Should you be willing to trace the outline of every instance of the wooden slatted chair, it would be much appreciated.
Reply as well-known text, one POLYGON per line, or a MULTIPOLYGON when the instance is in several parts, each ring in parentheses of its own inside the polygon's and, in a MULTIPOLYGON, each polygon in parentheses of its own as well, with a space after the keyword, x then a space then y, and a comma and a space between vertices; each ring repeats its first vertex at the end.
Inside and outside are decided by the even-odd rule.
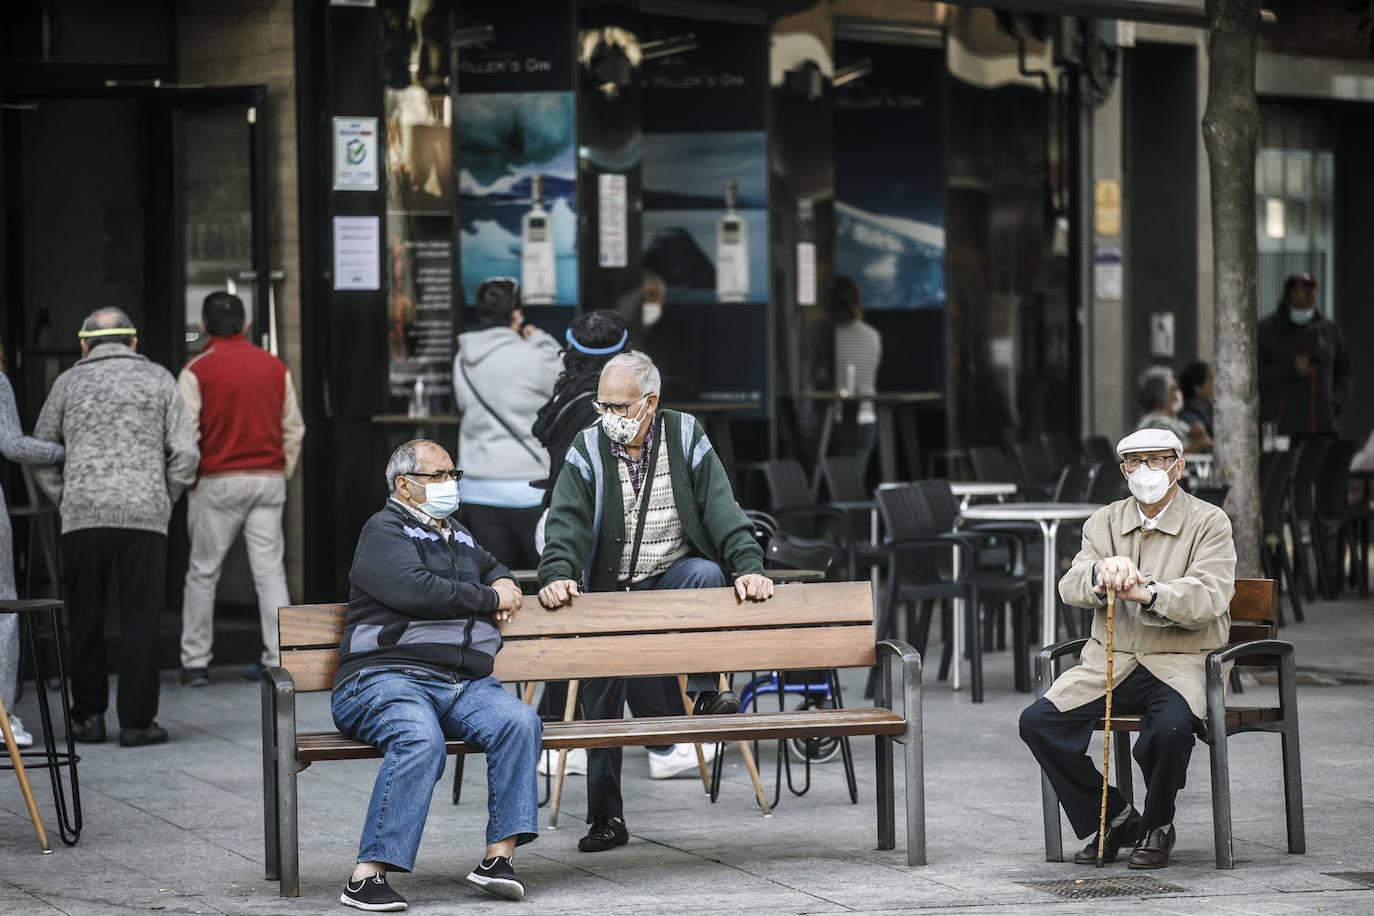
MULTIPOLYGON (((739 602, 731 588, 587 594, 554 614, 534 606, 503 627, 504 643, 493 674, 504 682, 671 675, 694 671, 726 672, 882 666, 873 707, 607 720, 550 722, 544 725, 543 748, 559 749, 874 735, 877 742, 878 848, 895 847, 895 790, 893 742, 904 744, 908 864, 925 864, 923 752, 921 741, 921 659, 907 644, 889 639, 875 645, 870 584, 865 582, 782 585, 768 602, 739 602), (900 672, 903 700, 898 710, 893 707, 893 679, 900 672)), ((297 693, 332 689, 347 608, 345 604, 284 607, 278 616, 282 666, 265 670, 262 679, 266 878, 281 881, 281 896, 299 896, 297 774, 314 762, 381 757, 379 750, 335 732, 297 733, 294 701, 297 693)), ((446 742, 450 755, 476 752, 460 740, 446 742)))
MULTIPOLYGON (((1296 695, 1296 671, 1293 645, 1276 639, 1277 586, 1272 579, 1237 579, 1230 607, 1232 621, 1228 645, 1207 654, 1206 665, 1208 722, 1200 735, 1210 747, 1216 868, 1234 868, 1228 737, 1245 732, 1275 732, 1281 736, 1288 847, 1290 854, 1306 853, 1296 695), (1278 670, 1279 706, 1249 707, 1225 705, 1225 665, 1231 661, 1238 666, 1270 668, 1278 670)), ((1129 733, 1139 731, 1140 716, 1112 714, 1113 743, 1117 785, 1129 804, 1134 797, 1129 733)), ((1063 861, 1060 812, 1056 793, 1042 773, 1042 792, 1046 861, 1063 861)), ((1042 649, 1035 658, 1037 694, 1043 696, 1053 681, 1054 659, 1081 651, 1088 639, 1079 638, 1042 649)))

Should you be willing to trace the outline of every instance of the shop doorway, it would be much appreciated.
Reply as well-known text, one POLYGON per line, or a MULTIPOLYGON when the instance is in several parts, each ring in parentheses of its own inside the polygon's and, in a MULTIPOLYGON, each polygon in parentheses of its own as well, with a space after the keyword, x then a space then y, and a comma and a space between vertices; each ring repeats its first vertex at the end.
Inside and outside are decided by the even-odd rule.
MULTIPOLYGON (((196 89, 150 86, 5 97, 3 113, 3 267, 5 311, 0 328, 7 349, 7 367, 25 427, 32 428, 54 379, 80 357, 76 334, 85 315, 101 306, 117 306, 129 313, 139 331, 139 352, 175 373, 204 346, 198 325, 201 302, 209 291, 229 287, 244 299, 256 343, 273 346, 275 316, 269 293, 265 174, 265 86, 196 89)), ((166 622, 159 650, 161 664, 174 665, 187 550, 184 499, 170 526, 166 622)), ((243 557, 231 555, 220 590, 230 631, 239 630, 233 609, 242 604, 253 627, 245 636, 258 643, 252 584, 243 557)), ((253 659, 257 649, 230 653, 217 637, 218 660, 253 659)), ((24 494, 17 472, 7 467, 6 492, 24 494)))

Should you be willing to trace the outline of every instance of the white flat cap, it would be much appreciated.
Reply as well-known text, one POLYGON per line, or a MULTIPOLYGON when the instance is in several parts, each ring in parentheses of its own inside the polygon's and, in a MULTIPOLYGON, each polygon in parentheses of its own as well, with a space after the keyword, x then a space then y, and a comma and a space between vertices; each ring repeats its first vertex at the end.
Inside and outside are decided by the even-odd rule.
POLYGON ((1171 450, 1181 457, 1183 453, 1183 445, 1176 434, 1168 430, 1151 428, 1136 430, 1118 442, 1116 450, 1119 455, 1124 456, 1129 453, 1165 450, 1171 450))

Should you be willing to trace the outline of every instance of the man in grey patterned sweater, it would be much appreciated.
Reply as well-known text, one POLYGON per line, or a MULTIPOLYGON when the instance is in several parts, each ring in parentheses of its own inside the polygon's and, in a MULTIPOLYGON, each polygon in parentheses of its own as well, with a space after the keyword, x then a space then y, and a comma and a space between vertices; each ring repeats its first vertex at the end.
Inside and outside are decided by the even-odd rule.
POLYGON ((173 504, 194 480, 199 457, 190 418, 170 372, 137 353, 137 332, 125 312, 111 307, 92 312, 78 333, 83 358, 56 379, 38 419, 34 437, 65 444, 67 455, 64 467, 35 469, 35 478, 59 509, 62 526, 63 577, 70 601, 74 738, 80 742, 103 743, 109 690, 104 627, 104 609, 112 572, 118 570, 120 626, 118 712, 121 746, 137 746, 166 742, 169 733, 156 723, 159 684, 154 645, 164 601, 168 524, 173 504))

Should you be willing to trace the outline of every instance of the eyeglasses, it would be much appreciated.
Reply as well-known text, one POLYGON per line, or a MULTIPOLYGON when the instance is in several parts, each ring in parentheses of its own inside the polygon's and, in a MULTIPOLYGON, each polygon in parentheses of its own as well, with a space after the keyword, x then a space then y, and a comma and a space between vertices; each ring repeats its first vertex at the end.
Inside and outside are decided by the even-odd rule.
POLYGON ((424 473, 420 472, 413 472, 405 476, 441 480, 450 479, 456 482, 462 479, 464 472, 460 469, 455 468, 424 473))
POLYGON ((591 402, 594 410, 599 414, 611 413, 614 415, 622 417, 628 416, 630 408, 642 401, 649 395, 643 395, 630 403, 621 403, 607 402, 595 399, 591 402))
POLYGON ((1133 472, 1138 469, 1143 462, 1149 469, 1162 470, 1177 458, 1174 454, 1165 456, 1150 456, 1146 457, 1132 456, 1123 460, 1122 464, 1128 472, 1133 472))

